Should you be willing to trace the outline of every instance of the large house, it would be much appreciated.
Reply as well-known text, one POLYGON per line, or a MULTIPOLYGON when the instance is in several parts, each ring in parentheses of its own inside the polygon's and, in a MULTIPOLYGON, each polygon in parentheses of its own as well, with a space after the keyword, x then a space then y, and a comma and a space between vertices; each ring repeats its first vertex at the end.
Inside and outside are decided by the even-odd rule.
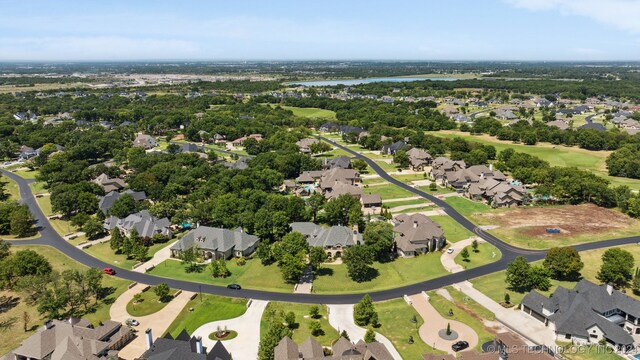
POLYGON ((239 138, 232 141, 232 145, 235 146, 242 146, 245 141, 249 139, 254 139, 257 141, 262 141, 263 139, 263 135, 261 134, 250 134, 250 135, 242 137, 239 138))
POLYGON ((143 148, 148 150, 154 148, 159 145, 158 144, 155 138, 149 135, 143 134, 139 134, 133 142, 132 146, 137 147, 143 147, 143 148))
POLYGON ((307 339, 304 343, 298 345, 288 337, 284 337, 274 349, 274 360, 331 360, 335 359, 356 360, 393 360, 393 357, 382 343, 375 341, 370 343, 366 343, 361 340, 355 344, 342 337, 333 344, 330 352, 334 355, 325 356, 323 346, 311 338, 307 339))
POLYGON ((130 329, 115 321, 108 320, 95 327, 88 320, 82 319, 70 318, 66 321, 54 320, 48 320, 41 329, 23 342, 19 347, 0 359, 5 360, 65 360, 69 359, 78 360, 93 360, 117 358, 118 351, 126 345, 134 336, 130 329))
POLYGON ((453 161, 447 158, 443 157, 438 157, 432 161, 432 168, 430 174, 431 179, 444 185, 446 178, 448 174, 453 173, 459 170, 467 168, 464 161, 453 161))
POLYGON ((430 165, 433 159, 431 155, 424 150, 417 148, 413 148, 407 152, 410 162, 411 169, 415 171, 423 171, 425 166, 430 165))
POLYGON ((512 207, 527 204, 529 201, 529 196, 526 189, 523 185, 516 183, 504 181, 494 178, 482 178, 479 182, 473 183, 466 189, 466 193, 469 198, 473 200, 485 200, 493 207, 512 207))
POLYGON ((179 258, 184 251, 194 248, 199 252, 204 259, 228 259, 232 257, 245 257, 251 255, 257 247, 260 241, 257 236, 248 234, 241 229, 232 230, 205 226, 201 226, 190 231, 176 243, 170 247, 172 257, 179 258))
POLYGON ((185 329, 179 335, 174 338, 168 332, 164 337, 153 340, 151 329, 147 329, 145 332, 147 350, 137 360, 166 360, 170 359, 201 360, 231 360, 232 356, 223 345, 219 339, 210 350, 203 346, 202 338, 190 336, 185 329))
POLYGON ((147 210, 143 210, 137 213, 131 214, 122 219, 113 216, 106 218, 103 225, 106 230, 111 231, 117 228, 126 236, 130 236, 132 231, 135 229, 139 236, 144 239, 151 238, 155 235, 158 234, 169 237, 173 236, 170 228, 171 224, 170 220, 166 217, 161 219, 154 217, 147 210))
POLYGON ((602 339, 617 350, 625 350, 634 345, 634 339, 632 335, 640 335, 640 302, 616 290, 610 285, 597 285, 586 280, 581 280, 571 291, 563 287, 558 287, 549 298, 533 290, 524 297, 521 303, 521 310, 542 322, 554 331, 559 341, 569 341, 575 344, 598 344, 602 339))
POLYGON ((442 248, 446 241, 444 232, 440 226, 431 219, 422 214, 415 214, 411 215, 401 214, 394 218, 394 225, 393 230, 397 252, 400 256, 409 257, 437 250, 442 248))
POLYGON ((382 153, 388 155, 394 155, 399 151, 403 149, 407 144, 403 141, 397 141, 391 144, 383 145, 382 149, 382 153))
POLYGON ((105 215, 113 205, 117 199, 126 194, 132 196, 135 201, 142 201, 146 199, 146 195, 144 191, 136 191, 129 189, 121 193, 115 191, 111 191, 104 196, 99 198, 98 207, 105 215))
POLYGON ((320 226, 311 222, 295 222, 290 224, 291 231, 301 233, 305 238, 310 247, 322 247, 330 258, 340 258, 344 250, 349 247, 362 244, 363 243, 362 236, 356 229, 351 229, 345 226, 336 226, 326 227, 320 226))
POLYGON ((118 191, 126 187, 127 185, 125 181, 121 179, 117 178, 111 178, 103 173, 91 181, 97 184, 107 193, 114 191, 118 191))
POLYGON ((311 146, 314 144, 320 143, 318 142, 320 141, 314 138, 304 138, 296 142, 296 144, 301 152, 307 154, 311 153, 311 146))
POLYGON ((462 168, 456 171, 446 172, 442 182, 446 185, 450 186, 458 190, 465 189, 472 184, 477 183, 484 179, 494 179, 498 181, 502 181, 506 180, 506 176, 498 170, 494 170, 492 164, 488 167, 484 165, 476 165, 466 168, 462 168))
POLYGON ((326 169, 338 168, 347 169, 351 169, 351 160, 349 157, 345 156, 339 156, 332 159, 325 159, 323 163, 323 168, 326 169))

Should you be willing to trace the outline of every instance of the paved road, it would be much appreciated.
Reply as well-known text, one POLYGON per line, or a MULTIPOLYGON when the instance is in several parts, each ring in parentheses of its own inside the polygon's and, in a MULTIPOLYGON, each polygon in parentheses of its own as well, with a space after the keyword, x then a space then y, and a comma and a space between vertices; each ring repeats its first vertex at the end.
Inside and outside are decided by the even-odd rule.
MULTIPOLYGON (((423 291, 436 289, 502 270, 516 257, 520 255, 530 261, 541 260, 544 256, 546 251, 524 250, 508 244, 478 228, 444 201, 401 182, 390 176, 372 160, 328 139, 322 139, 367 162, 370 167, 384 179, 418 196, 429 200, 440 207, 456 221, 486 241, 499 248, 503 255, 499 261, 479 267, 410 285, 382 291, 368 292, 374 301, 380 301, 398 298, 423 291)), ((118 268, 116 276, 124 279, 151 285, 166 283, 173 288, 222 296, 248 298, 271 301, 324 304, 353 304, 361 299, 365 293, 327 295, 282 293, 257 290, 232 290, 225 287, 179 280, 168 279, 118 268)), ((15 174, 5 170, 0 171, 19 184, 21 201, 29 206, 41 234, 39 238, 27 240, 8 241, 13 244, 34 245, 49 245, 53 247, 86 266, 98 268, 110 267, 112 266, 95 258, 67 242, 53 229, 38 205, 28 185, 34 181, 24 179, 15 174)), ((588 243, 574 246, 579 251, 615 246, 640 242, 640 236, 588 243)))

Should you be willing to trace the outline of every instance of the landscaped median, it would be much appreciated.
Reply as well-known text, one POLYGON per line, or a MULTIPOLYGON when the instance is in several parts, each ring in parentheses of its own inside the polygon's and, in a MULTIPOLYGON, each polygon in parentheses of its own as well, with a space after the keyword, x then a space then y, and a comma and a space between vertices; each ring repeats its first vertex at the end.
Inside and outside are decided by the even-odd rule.
POLYGON ((133 316, 146 316, 157 312, 163 309, 175 296, 177 292, 176 290, 170 289, 168 294, 160 298, 153 287, 149 287, 144 291, 135 295, 133 299, 127 304, 126 309, 129 314, 133 316))
POLYGON ((491 263, 499 260, 502 255, 499 249, 489 243, 484 242, 478 244, 477 253, 472 246, 466 246, 469 256, 467 261, 464 260, 460 251, 455 257, 455 262, 460 265, 465 269, 470 269, 491 263))
POLYGON ((319 311, 317 317, 313 318, 310 313, 313 305, 298 304, 294 303, 270 302, 267 306, 263 314, 260 324, 260 329, 261 337, 267 333, 270 325, 275 321, 286 323, 287 314, 291 312, 294 316, 294 324, 286 324, 293 330, 293 336, 292 340, 298 344, 304 343, 310 336, 319 343, 324 346, 330 347, 339 337, 338 331, 330 325, 327 318, 328 314, 326 305, 317 305, 319 311), (314 336, 310 327, 313 322, 319 322, 321 331, 320 329, 314 336))
POLYGON ((212 322, 216 321, 236 318, 244 314, 247 308, 247 299, 228 298, 206 294, 199 294, 190 300, 170 325, 167 332, 176 337, 184 329, 190 334, 203 325, 212 322))

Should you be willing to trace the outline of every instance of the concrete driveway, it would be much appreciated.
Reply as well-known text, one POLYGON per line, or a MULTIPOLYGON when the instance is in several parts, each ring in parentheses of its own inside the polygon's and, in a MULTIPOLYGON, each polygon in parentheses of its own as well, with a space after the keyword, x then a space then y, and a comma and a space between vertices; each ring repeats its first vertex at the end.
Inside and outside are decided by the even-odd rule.
POLYGON ((440 260, 443 266, 448 272, 453 273, 464 271, 464 267, 462 265, 455 263, 455 257, 466 247, 472 244, 473 240, 477 240, 479 244, 480 243, 484 243, 485 241, 478 237, 473 237, 453 243, 448 247, 454 249, 454 252, 450 254, 445 252, 441 255, 440 260))
MULTIPOLYGON (((350 305, 328 305, 328 320, 331 326, 335 328, 340 334, 344 329, 349 336, 350 340, 355 343, 363 339, 367 330, 355 324, 353 317, 353 312, 354 304, 350 305)), ((394 359, 399 360, 403 359, 389 340, 381 334, 376 333, 376 340, 385 345, 387 349, 394 359)))
POLYGON ((470 282, 466 281, 465 282, 454 284, 453 287, 459 290, 495 314, 497 320, 505 325, 525 338, 539 345, 545 345, 553 349, 556 345, 554 332, 548 328, 541 322, 515 308, 505 308, 478 290, 474 288, 470 282))
POLYGON ((423 293, 420 293, 409 297, 412 305, 424 320, 423 324, 419 330, 419 334, 422 340, 427 344, 441 350, 446 351, 451 354, 455 354, 451 347, 452 344, 458 341, 463 340, 468 342, 470 348, 474 348, 478 343, 478 336, 474 330, 466 324, 453 320, 442 317, 437 311, 429 302, 427 295, 423 293), (454 340, 446 340, 441 338, 438 334, 439 331, 447 328, 447 324, 450 324, 452 330, 458 333, 458 338, 454 340))
POLYGON ((218 326, 219 328, 237 331, 238 334, 236 338, 229 340, 223 342, 226 349, 230 352, 234 359, 258 359, 258 350, 260 339, 260 324, 263 313, 269 301, 253 300, 245 313, 239 317, 207 323, 196 329, 192 335, 202 337, 203 343, 209 350, 214 346, 216 341, 209 339, 209 335, 217 330, 218 326))
MULTIPOLYGON (((120 357, 126 359, 134 359, 140 356, 146 349, 146 343, 144 331, 151 328, 154 339, 163 335, 173 321, 194 294, 193 292, 184 291, 172 300, 161 310, 153 314, 135 318, 140 324, 135 328, 138 330, 137 337, 124 347, 119 353, 120 357)), ((138 284, 123 293, 112 305, 110 309, 110 316, 112 320, 124 323, 127 319, 132 317, 126 310, 126 306, 136 293, 139 293, 146 285, 142 284, 138 284)))

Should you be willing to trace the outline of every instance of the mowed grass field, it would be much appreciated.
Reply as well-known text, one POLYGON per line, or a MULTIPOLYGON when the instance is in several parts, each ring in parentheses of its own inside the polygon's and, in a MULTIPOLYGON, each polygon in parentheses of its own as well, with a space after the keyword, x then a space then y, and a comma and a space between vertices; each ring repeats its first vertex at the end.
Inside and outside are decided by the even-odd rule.
POLYGON ((553 166, 577 167, 581 169, 588 170, 610 181, 612 185, 626 185, 636 190, 640 190, 640 180, 620 177, 613 177, 608 175, 605 161, 611 152, 609 151, 591 151, 575 147, 569 147, 547 143, 539 143, 533 146, 521 144, 515 144, 509 141, 502 141, 488 135, 479 135, 477 136, 457 131, 440 131, 436 132, 426 132, 430 135, 447 138, 461 137, 467 140, 494 146, 498 152, 508 148, 512 148, 516 151, 530 154, 538 157, 548 162, 553 166))
MULTIPOLYGON (((505 281, 506 277, 505 271, 501 271, 495 273, 476 278, 471 280, 475 288, 487 295, 497 302, 502 302, 504 299, 504 294, 509 292, 512 304, 519 304, 524 296, 524 293, 519 293, 507 290, 505 281)), ((582 277, 599 285, 596 275, 602 264, 601 258, 607 248, 580 252, 581 257, 585 266, 582 270, 582 277)), ((552 286, 549 291, 545 292, 539 291, 547 296, 551 294, 559 285, 570 289, 575 286, 575 282, 551 280, 552 286)), ((640 265, 640 246, 636 244, 618 247, 632 253, 635 259, 636 267, 640 265)), ((639 300, 640 296, 634 295, 631 291, 627 291, 626 294, 639 300)), ((533 262, 540 265, 543 261, 533 262)))
POLYGON ((292 111, 294 115, 302 117, 317 119, 321 119, 336 120, 336 114, 334 111, 317 108, 307 108, 287 106, 280 106, 284 109, 292 111))
POLYGON ((175 338, 184 328, 190 335, 198 328, 203 325, 210 322, 228 319, 232 319, 241 316, 246 310, 247 299, 227 298, 214 295, 202 294, 189 301, 171 324, 166 332, 171 334, 175 338))

